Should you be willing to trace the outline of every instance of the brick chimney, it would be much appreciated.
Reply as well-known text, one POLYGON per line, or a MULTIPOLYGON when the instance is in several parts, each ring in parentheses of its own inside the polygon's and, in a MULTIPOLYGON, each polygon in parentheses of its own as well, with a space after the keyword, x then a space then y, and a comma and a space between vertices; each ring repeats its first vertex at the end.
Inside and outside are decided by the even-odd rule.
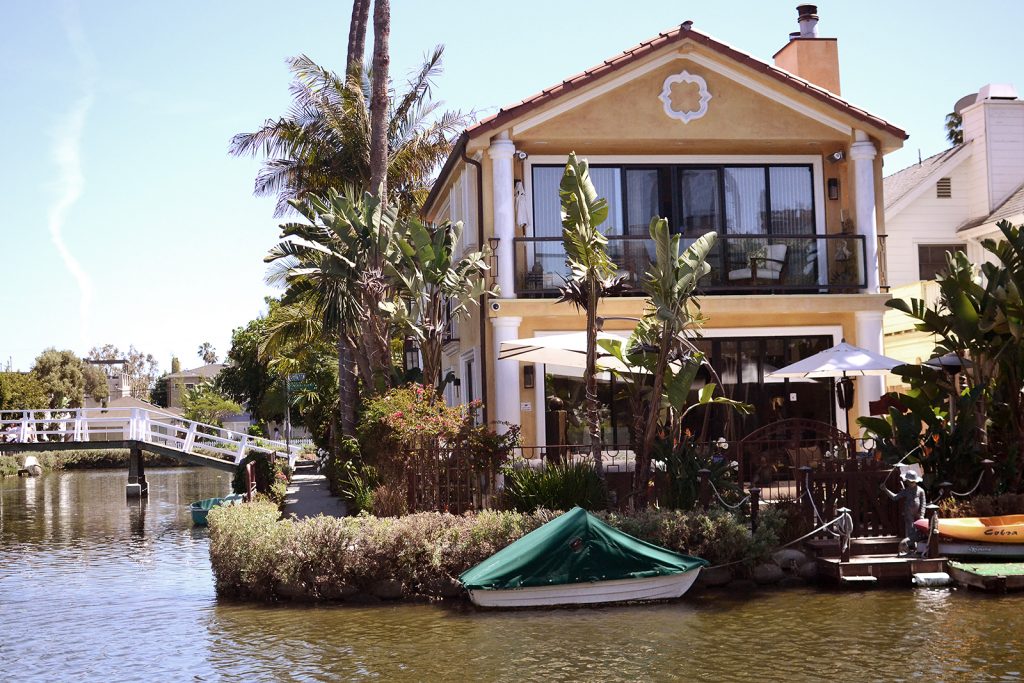
POLYGON ((840 95, 840 83, 837 38, 819 38, 817 32, 818 15, 816 6, 806 4, 797 6, 799 31, 790 34, 789 42, 773 56, 776 66, 804 79, 835 94, 840 95))

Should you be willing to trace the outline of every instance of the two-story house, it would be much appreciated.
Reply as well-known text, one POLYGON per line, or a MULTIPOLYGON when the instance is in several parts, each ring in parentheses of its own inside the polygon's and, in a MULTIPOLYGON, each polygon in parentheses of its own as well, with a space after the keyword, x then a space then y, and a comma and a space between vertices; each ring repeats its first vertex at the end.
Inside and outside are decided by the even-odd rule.
MULTIPOLYGON (((981 245, 982 239, 1002 237, 995 224, 1003 219, 1017 225, 1024 222, 1024 104, 1013 85, 989 84, 956 102, 954 111, 962 117, 963 142, 885 178, 884 185, 889 280, 894 298, 919 298, 933 303, 938 293, 934 278, 945 266, 947 252, 961 250, 976 264, 986 257, 981 245)), ((930 356, 934 343, 930 337, 915 330, 909 316, 893 311, 885 315, 885 345, 887 354, 908 362, 917 362, 930 356)))
MULTIPOLYGON (((878 244, 883 225, 881 157, 901 147, 907 136, 900 128, 842 99, 836 39, 818 37, 815 6, 799 7, 799 28, 768 63, 710 37, 686 22, 501 111, 463 131, 423 209, 428 220, 463 220, 465 248, 490 245, 496 251, 492 273, 501 291, 480 315, 460 323, 445 351, 446 369, 459 378, 459 400, 484 399, 490 420, 521 424, 524 444, 545 444, 545 413, 552 397, 573 400, 582 396, 579 372, 496 359, 503 340, 584 330, 584 317, 569 304, 555 302, 565 269, 557 187, 569 151, 588 159, 597 191, 609 201, 608 248, 623 275, 636 284, 651 260, 648 226, 653 215, 667 217, 673 230, 689 241, 711 230, 719 235, 700 305, 708 321, 700 341, 731 396, 753 403, 757 411, 732 428, 734 438, 774 419, 800 416, 845 424, 827 381, 772 380, 767 373, 845 340, 881 352, 885 294, 881 292, 878 244)), ((611 406, 606 429, 607 443, 625 443, 629 415, 614 401, 611 386, 603 385, 604 401, 611 406)), ((603 301, 601 316, 634 318, 642 314, 644 298, 637 288, 630 295, 603 301)), ((854 418, 883 392, 880 378, 859 378, 854 418)), ((605 329, 630 329, 629 321, 613 321, 605 329)))

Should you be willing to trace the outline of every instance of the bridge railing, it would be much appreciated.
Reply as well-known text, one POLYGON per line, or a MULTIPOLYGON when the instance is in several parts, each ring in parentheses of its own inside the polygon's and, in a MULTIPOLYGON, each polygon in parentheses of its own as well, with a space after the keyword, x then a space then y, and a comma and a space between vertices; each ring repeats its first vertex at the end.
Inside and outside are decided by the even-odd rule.
POLYGON ((157 445, 184 453, 232 461, 237 464, 252 453, 272 454, 276 457, 287 459, 289 466, 293 467, 302 447, 284 443, 182 418, 166 412, 142 408, 84 408, 60 410, 0 410, 0 450, 4 443, 84 443, 97 444, 109 441, 138 441, 157 445))

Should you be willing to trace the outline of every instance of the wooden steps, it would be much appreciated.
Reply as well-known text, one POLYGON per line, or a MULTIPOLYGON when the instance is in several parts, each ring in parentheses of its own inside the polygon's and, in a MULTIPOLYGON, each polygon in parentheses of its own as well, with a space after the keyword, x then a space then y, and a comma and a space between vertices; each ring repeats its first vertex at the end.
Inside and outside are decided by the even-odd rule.
POLYGON ((942 572, 946 570, 946 558, 899 557, 887 555, 852 555, 849 561, 843 562, 837 557, 818 557, 817 562, 820 575, 841 584, 872 584, 882 582, 890 582, 911 583, 913 574, 942 572))

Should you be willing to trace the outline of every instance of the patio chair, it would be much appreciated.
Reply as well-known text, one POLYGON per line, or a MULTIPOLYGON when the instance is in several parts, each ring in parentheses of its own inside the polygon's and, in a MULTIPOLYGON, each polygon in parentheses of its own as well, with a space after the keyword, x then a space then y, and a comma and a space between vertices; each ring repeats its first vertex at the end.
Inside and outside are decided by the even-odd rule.
POLYGON ((781 282, 786 264, 787 245, 783 244, 774 244, 758 248, 745 253, 746 262, 745 267, 736 268, 729 271, 727 277, 730 282, 749 281, 755 285, 759 279, 771 282, 781 282))

